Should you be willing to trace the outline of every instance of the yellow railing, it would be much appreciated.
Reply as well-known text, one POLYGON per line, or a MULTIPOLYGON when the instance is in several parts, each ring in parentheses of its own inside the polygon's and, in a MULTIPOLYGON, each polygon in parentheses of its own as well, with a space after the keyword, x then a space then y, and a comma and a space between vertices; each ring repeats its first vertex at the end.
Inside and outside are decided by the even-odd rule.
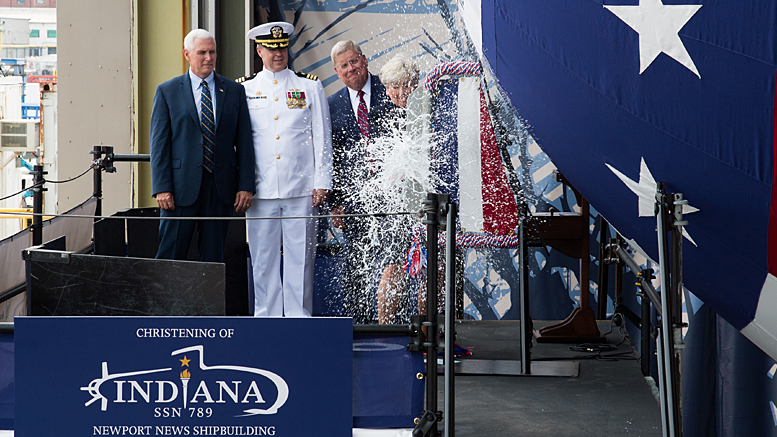
MULTIPOLYGON (((34 209, 30 208, 0 208, 0 219, 10 219, 31 220, 33 217, 33 215, 11 214, 2 214, 5 213, 32 213, 34 209)), ((53 218, 53 216, 44 216, 42 220, 47 220, 53 218)))

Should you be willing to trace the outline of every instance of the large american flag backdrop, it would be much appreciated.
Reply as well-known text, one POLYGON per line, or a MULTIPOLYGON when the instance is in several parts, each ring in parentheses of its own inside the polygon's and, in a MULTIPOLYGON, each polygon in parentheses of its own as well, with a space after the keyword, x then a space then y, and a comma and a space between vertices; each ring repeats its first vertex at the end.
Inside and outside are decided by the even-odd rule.
POLYGON ((688 215, 686 231, 696 244, 684 244, 684 285, 737 329, 773 356, 777 356, 777 280, 777 235, 774 210, 775 56, 777 5, 773 2, 743 2, 735 0, 635 0, 582 1, 578 0, 530 1, 485 0, 481 2, 482 52, 520 115, 526 119, 537 142, 578 190, 626 237, 634 240, 657 261, 656 219, 638 216, 638 192, 650 193, 650 184, 640 183, 640 169, 649 170, 655 180, 665 182, 669 192, 681 193, 698 212, 688 215))

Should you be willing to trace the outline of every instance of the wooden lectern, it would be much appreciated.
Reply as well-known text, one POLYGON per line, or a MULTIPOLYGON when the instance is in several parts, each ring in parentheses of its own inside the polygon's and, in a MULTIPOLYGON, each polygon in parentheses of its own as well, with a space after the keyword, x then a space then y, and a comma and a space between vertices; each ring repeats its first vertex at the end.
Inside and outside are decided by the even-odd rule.
POLYGON ((579 306, 573 309, 570 315, 560 323, 545 327, 534 331, 534 336, 538 342, 573 343, 589 343, 606 341, 598 329, 595 314, 589 303, 590 252, 589 239, 589 204, 580 194, 560 173, 556 173, 556 179, 573 190, 578 200, 581 210, 579 215, 551 215, 538 220, 536 230, 539 234, 532 237, 542 237, 545 245, 550 246, 568 256, 580 259, 580 272, 579 277, 581 298, 579 306))

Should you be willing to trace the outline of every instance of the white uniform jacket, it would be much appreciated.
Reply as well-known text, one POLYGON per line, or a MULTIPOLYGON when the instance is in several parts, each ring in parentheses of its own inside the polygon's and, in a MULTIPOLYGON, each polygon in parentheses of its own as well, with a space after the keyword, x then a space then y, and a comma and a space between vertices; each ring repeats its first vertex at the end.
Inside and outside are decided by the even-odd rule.
POLYGON ((314 189, 332 189, 332 144, 330 114, 325 93, 321 82, 301 76, 287 68, 277 73, 266 70, 261 71, 254 78, 244 82, 251 123, 255 153, 257 182, 255 199, 282 199, 312 195, 314 189))

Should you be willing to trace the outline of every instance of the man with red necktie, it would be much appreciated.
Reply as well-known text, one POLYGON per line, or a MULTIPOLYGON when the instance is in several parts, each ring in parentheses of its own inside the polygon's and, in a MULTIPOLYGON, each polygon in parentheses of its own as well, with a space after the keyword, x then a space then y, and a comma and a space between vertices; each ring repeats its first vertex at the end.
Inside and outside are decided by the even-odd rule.
MULTIPOLYGON (((333 190, 330 200, 332 215, 343 214, 365 213, 356 200, 350 197, 369 176, 370 168, 366 154, 366 145, 369 139, 370 131, 368 120, 370 109, 385 104, 388 100, 385 88, 377 76, 368 72, 368 61, 358 44, 353 41, 340 41, 332 48, 331 57, 335 72, 345 86, 340 90, 328 98, 332 124, 332 142, 334 166, 333 190)), ((359 250, 367 247, 366 242, 360 240, 366 237, 366 233, 358 218, 333 218, 334 227, 342 228, 346 242, 346 262, 343 285, 346 304, 353 310, 354 305, 365 306, 364 302, 353 302, 354 297, 368 288, 368 277, 363 266, 355 265, 359 250)), ((353 316, 361 318, 360 322, 370 322, 372 318, 368 311, 359 311, 353 316)))

